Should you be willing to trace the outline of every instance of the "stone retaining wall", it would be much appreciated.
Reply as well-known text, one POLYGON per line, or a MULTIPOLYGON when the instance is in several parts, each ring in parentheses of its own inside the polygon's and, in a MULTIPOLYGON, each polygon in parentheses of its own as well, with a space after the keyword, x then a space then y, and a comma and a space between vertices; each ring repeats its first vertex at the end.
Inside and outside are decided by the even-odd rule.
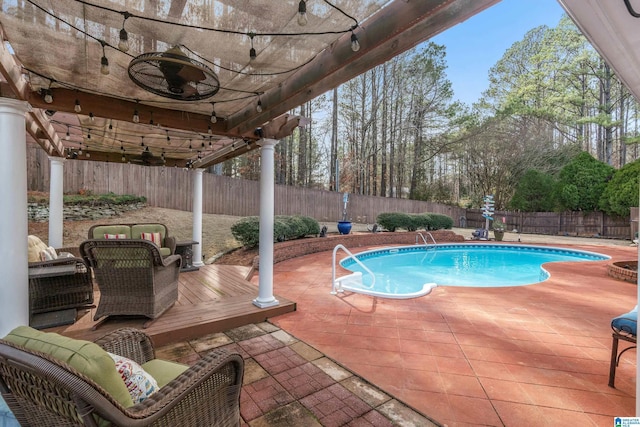
MULTIPOLYGON (((355 233, 347 235, 329 235, 326 237, 317 237, 293 240, 274 244, 274 264, 293 258, 304 255, 320 252, 333 250, 336 245, 343 244, 346 248, 351 249, 366 246, 405 245, 416 244, 416 237, 419 243, 423 243, 422 238, 418 237, 419 232, 380 232, 376 233, 355 233)), ((457 234, 450 230, 439 230, 430 232, 437 243, 465 242, 465 238, 457 234)), ((253 268, 259 269, 259 256, 256 256, 253 261, 253 268)))
MULTIPOLYGON (((141 209, 147 206, 146 203, 132 203, 128 204, 120 204, 114 205, 108 204, 86 205, 63 205, 63 217, 65 221, 95 220, 114 216, 118 216, 127 211, 141 209)), ((49 204, 28 203, 28 221, 41 222, 49 221, 49 204)))

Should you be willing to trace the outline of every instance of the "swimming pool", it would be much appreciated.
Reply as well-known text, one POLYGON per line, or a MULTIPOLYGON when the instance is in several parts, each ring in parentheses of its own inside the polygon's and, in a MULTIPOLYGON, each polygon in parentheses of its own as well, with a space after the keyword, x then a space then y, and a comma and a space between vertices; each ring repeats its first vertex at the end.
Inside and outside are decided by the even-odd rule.
POLYGON ((602 261, 611 257, 592 252, 553 247, 520 245, 490 244, 438 244, 395 247, 362 252, 353 257, 344 258, 339 264, 354 274, 337 279, 333 290, 347 290, 377 296, 392 298, 411 298, 427 294, 436 286, 499 287, 528 285, 545 281, 550 275, 541 265, 545 263, 563 261, 602 261))

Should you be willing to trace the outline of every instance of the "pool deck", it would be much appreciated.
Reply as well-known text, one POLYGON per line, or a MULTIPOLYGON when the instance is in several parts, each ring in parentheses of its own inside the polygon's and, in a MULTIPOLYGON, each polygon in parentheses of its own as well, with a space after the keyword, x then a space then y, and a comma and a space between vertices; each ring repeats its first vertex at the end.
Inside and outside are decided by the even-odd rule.
POLYGON ((383 299, 347 292, 337 296, 331 295, 331 252, 323 252, 278 263, 274 267, 274 293, 297 303, 297 311, 272 318, 273 323, 296 338, 303 341, 391 395, 440 423, 449 426, 610 426, 615 416, 634 416, 636 351, 625 352, 617 372, 615 389, 607 386, 611 344, 610 319, 635 306, 637 286, 607 276, 607 264, 622 260, 638 260, 638 247, 607 244, 598 240, 555 239, 552 245, 607 254, 613 258, 607 261, 546 264, 552 278, 542 283, 528 286, 491 288, 438 287, 424 297, 406 300, 383 299))

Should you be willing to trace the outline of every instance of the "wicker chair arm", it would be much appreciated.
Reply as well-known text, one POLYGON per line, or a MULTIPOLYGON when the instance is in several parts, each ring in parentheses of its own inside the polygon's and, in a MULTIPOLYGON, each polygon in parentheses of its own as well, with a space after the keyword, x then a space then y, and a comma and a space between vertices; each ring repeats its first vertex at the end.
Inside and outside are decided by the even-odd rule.
POLYGON ((166 267, 169 266, 174 263, 177 263, 177 266, 179 269, 182 261, 182 257, 180 255, 174 254, 166 257, 162 259, 162 265, 166 267))
POLYGON ((175 237, 171 236, 166 236, 164 240, 164 246, 170 249, 170 254, 175 254, 176 245, 176 241, 175 237))
POLYGON ((79 267, 84 267, 86 272, 87 266, 85 262, 82 258, 74 257, 65 257, 63 258, 58 258, 54 260, 43 261, 35 262, 31 262, 28 264, 29 268, 51 267, 52 266, 67 265, 78 264, 79 267))
MULTIPOLYGON (((240 354, 219 350, 208 354, 175 379, 150 396, 144 401, 127 409, 125 415, 139 422, 144 420, 144 424, 152 420, 155 425, 184 425, 237 426, 239 422, 239 399, 245 362, 240 354)), ((139 425, 134 422, 129 425, 139 425)))
POLYGON ((155 351, 150 337, 142 331, 132 328, 121 328, 107 334, 95 341, 100 347, 109 352, 115 354, 131 359, 140 364, 145 363, 155 358, 155 351))

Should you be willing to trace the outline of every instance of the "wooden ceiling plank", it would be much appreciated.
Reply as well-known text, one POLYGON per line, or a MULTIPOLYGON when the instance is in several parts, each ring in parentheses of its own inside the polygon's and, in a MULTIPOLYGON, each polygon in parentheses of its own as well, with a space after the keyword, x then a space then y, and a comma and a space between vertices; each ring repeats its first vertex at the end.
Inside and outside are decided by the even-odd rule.
POLYGON ((302 67, 288 79, 277 87, 260 96, 264 111, 258 114, 252 105, 229 117, 229 131, 238 134, 246 133, 260 126, 271 117, 284 113, 351 79, 407 50, 496 3, 501 0, 425 0, 408 2, 404 0, 395 0, 366 22, 363 28, 354 30, 362 46, 358 52, 352 52, 351 47, 350 33, 343 35, 332 47, 320 52, 314 60, 302 67))
POLYGON ((31 136, 45 151, 49 155, 54 155, 54 149, 50 141, 47 139, 42 138, 41 129, 36 121, 31 114, 27 114, 25 117, 26 130, 31 136))
POLYGON ((9 51, 4 43, 5 37, 4 30, 0 24, 0 72, 9 85, 15 96, 22 100, 26 100, 28 98, 29 88, 28 83, 22 73, 21 68, 16 62, 15 58, 9 51))

